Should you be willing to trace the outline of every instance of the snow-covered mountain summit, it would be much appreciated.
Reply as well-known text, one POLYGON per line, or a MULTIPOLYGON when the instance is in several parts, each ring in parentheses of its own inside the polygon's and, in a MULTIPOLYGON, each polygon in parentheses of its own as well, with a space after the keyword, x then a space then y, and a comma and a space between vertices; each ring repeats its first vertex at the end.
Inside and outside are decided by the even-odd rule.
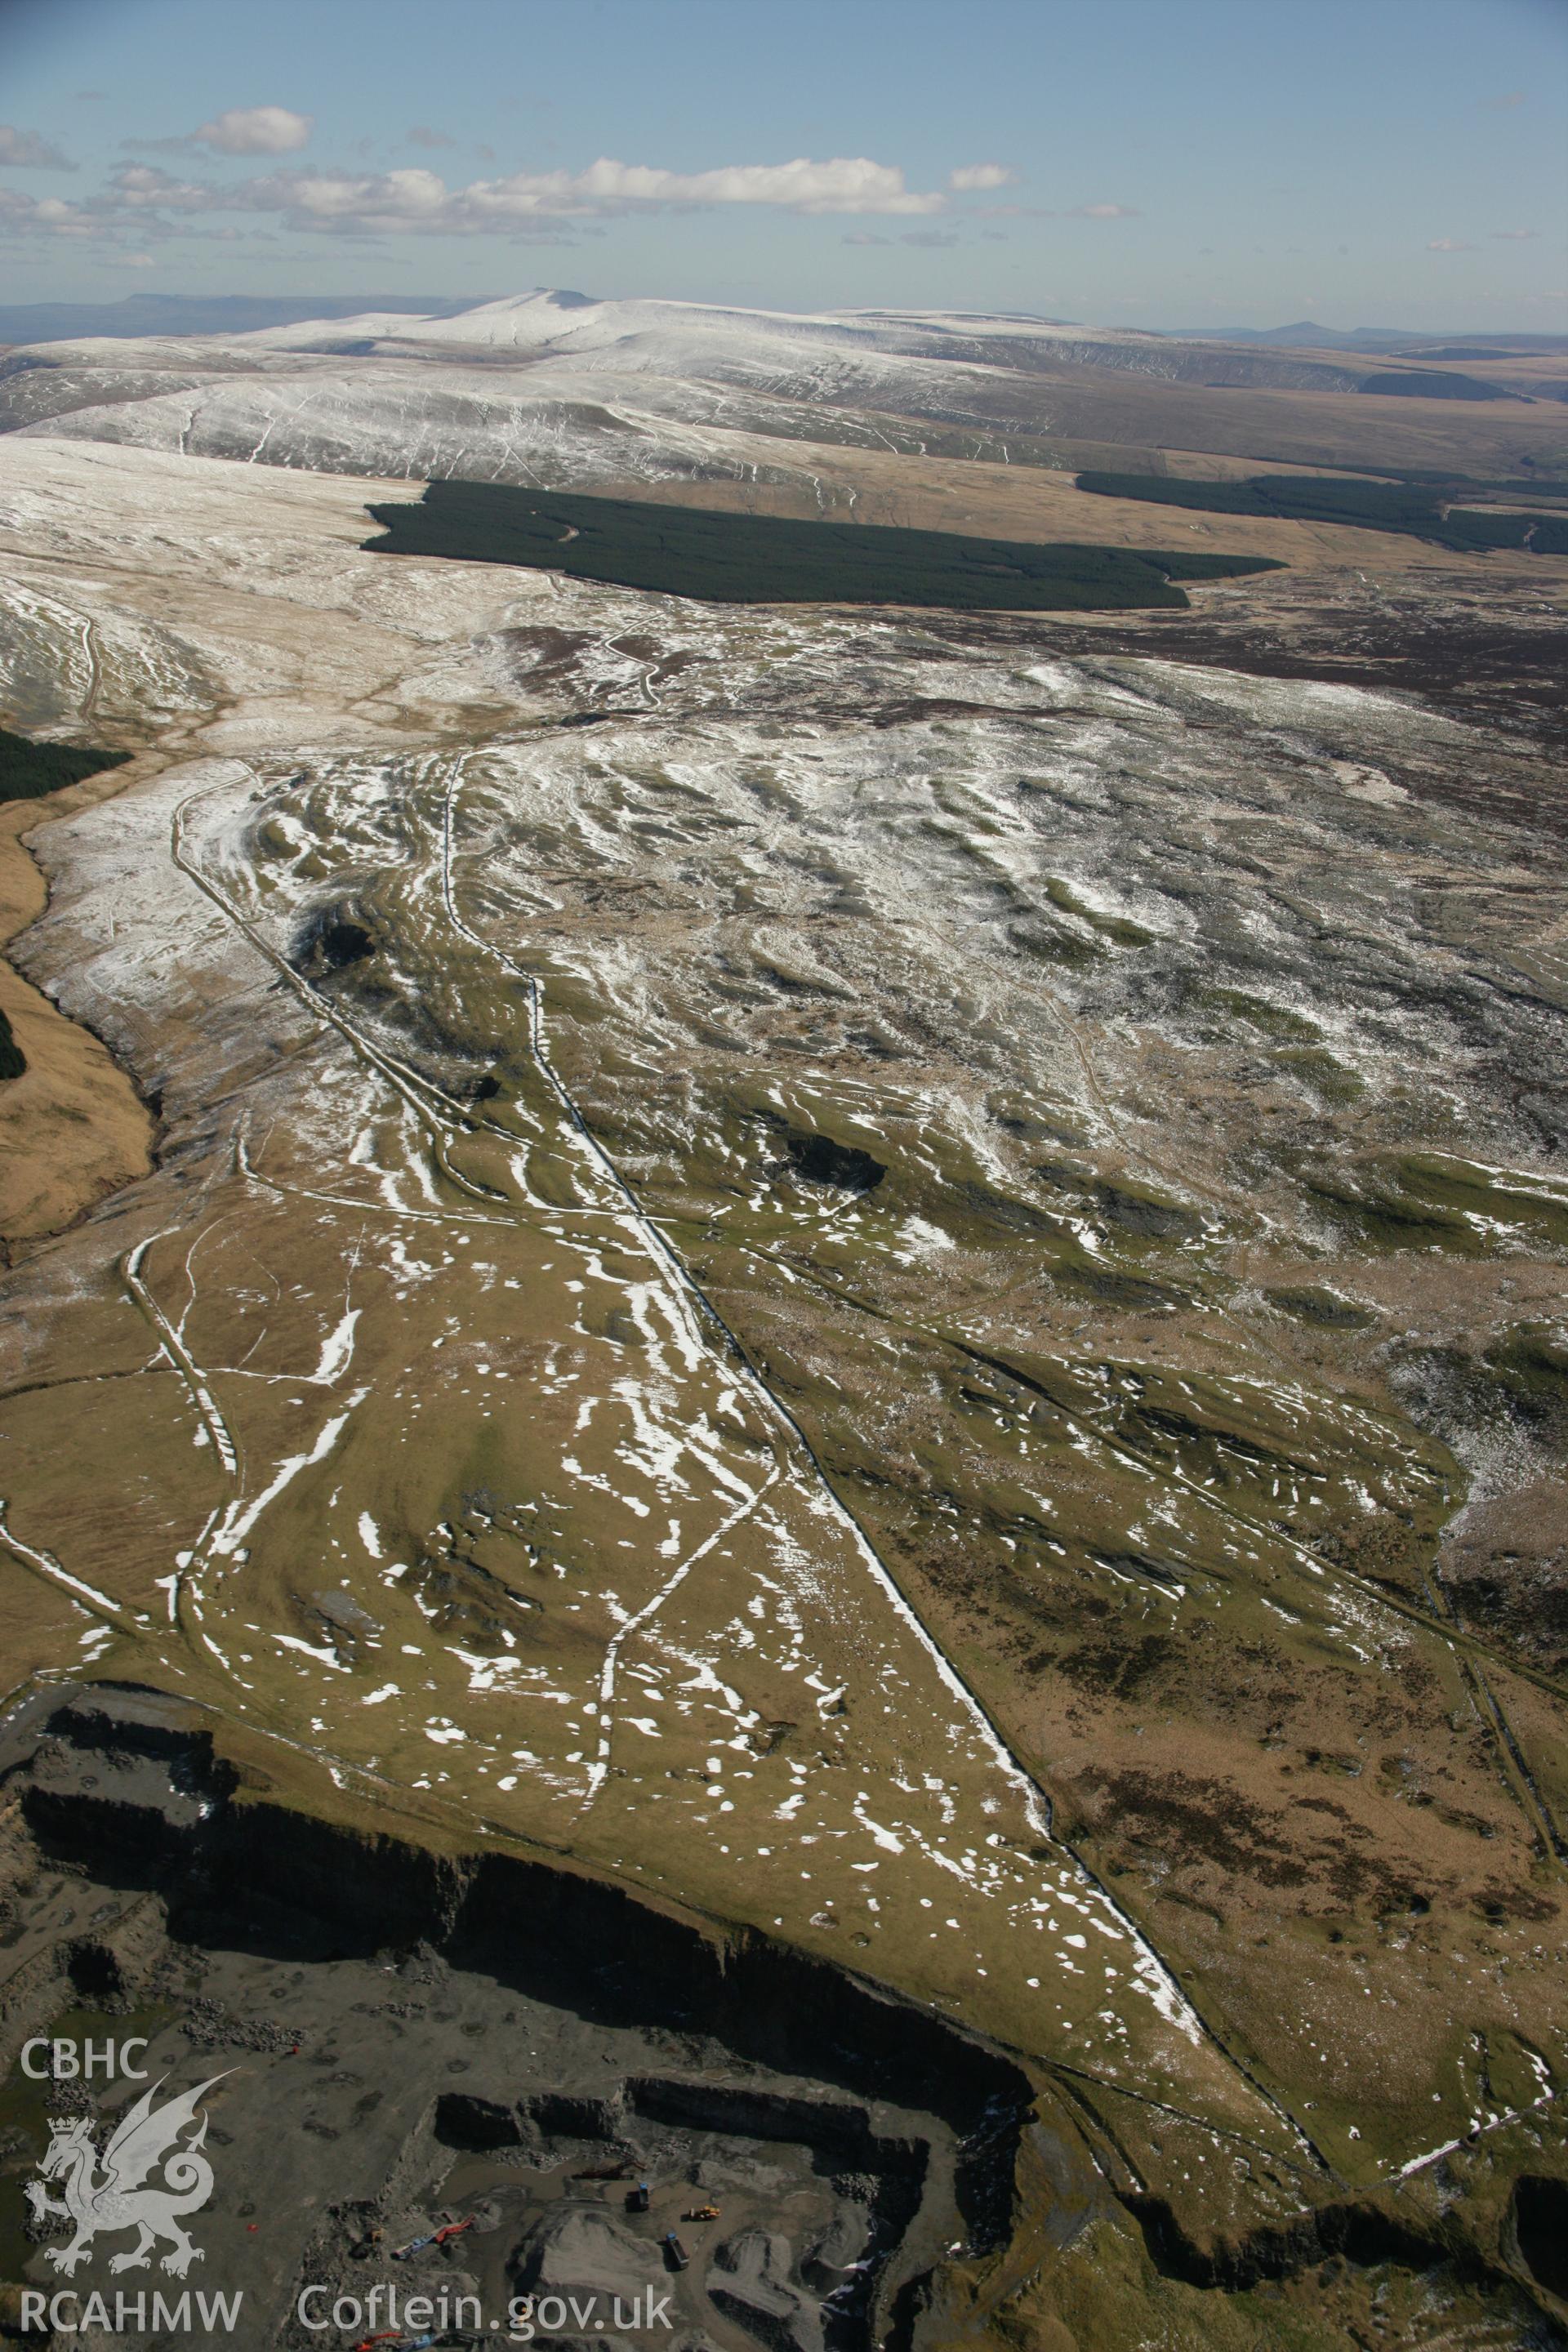
MULTIPOLYGON (((459 475, 574 489, 662 480, 730 479, 821 492, 813 444, 1062 467, 1096 462, 1102 444, 1163 445, 1168 387, 1190 405, 1198 447, 1231 446, 1230 392, 1344 393, 1359 389, 1361 373, 1311 354, 1201 343, 1030 315, 885 309, 800 313, 538 289, 448 314, 379 311, 310 320, 227 337, 98 338, 22 348, 0 362, 0 431, 31 431, 303 468, 419 478, 459 475)), ((1286 435, 1271 427, 1267 446, 1283 454, 1286 435)))

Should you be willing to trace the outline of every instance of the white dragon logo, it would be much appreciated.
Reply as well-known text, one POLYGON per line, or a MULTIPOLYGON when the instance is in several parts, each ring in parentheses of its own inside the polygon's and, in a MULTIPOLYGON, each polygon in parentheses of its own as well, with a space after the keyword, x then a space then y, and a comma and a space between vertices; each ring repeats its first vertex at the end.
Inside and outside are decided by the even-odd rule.
POLYGON ((27 2182, 26 2192, 35 2220, 55 2217, 74 2222, 76 2234, 68 2246, 45 2249, 47 2261, 69 2276, 88 2256, 95 2235, 138 2230, 137 2245, 110 2260, 112 2273, 148 2267, 154 2244, 166 2241, 173 2250, 162 2261, 163 2271, 180 2276, 204 2256, 182 2226, 181 2218, 202 2208, 215 2185, 212 2166, 202 2151, 208 2125, 204 2112, 193 2137, 179 2147, 179 2136, 197 2119, 200 2102, 221 2074, 154 2109, 153 2102, 161 2082, 141 2095, 114 2126, 100 2158, 89 2116, 72 2116, 50 2120, 51 2139, 38 2169, 43 2179, 27 2182), (51 2200, 42 2182, 64 2178, 63 2200, 51 2200), (142 2185, 161 2162, 163 2182, 142 2185))

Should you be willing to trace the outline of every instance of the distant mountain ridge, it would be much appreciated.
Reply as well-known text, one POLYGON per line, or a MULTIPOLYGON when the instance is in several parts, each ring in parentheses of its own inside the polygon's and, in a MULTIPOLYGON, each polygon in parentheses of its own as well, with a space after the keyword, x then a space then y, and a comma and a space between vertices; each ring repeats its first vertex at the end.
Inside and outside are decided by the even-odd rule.
MULTIPOLYGON (((469 294, 453 298, 416 294, 206 296, 136 293, 111 303, 53 303, 0 306, 0 344, 21 345, 88 338, 128 339, 250 333, 302 322, 392 314, 435 319, 449 319, 503 298, 469 294)), ((1270 329, 1207 326, 1181 329, 1131 330, 1171 340, 1377 352, 1419 348, 1456 339, 1469 344, 1549 351, 1568 347, 1568 336, 1525 331, 1456 329, 1428 331, 1386 327, 1339 331, 1307 320, 1270 329)), ((994 314, 868 310, 859 316, 947 318, 959 325, 994 314)), ((555 291, 551 298, 556 308, 598 308, 593 297, 555 291)), ((1044 316, 1028 320, 1043 329, 1063 330, 1074 322, 1044 316)))
POLYGON ((1275 341, 1194 341, 1021 314, 879 309, 805 314, 538 289, 485 302, 359 311, 335 298, 329 315, 198 331, 129 334, 128 306, 116 306, 117 334, 34 341, 0 357, 0 432, 129 444, 182 454, 387 478, 472 478, 618 496, 635 485, 735 479, 819 501, 821 448, 927 456, 1062 471, 1130 444, 1146 471, 1174 432, 1180 446, 1246 455, 1258 444, 1272 462, 1338 463, 1348 449, 1394 466, 1428 466, 1452 437, 1436 405, 1482 403, 1520 412, 1518 428, 1496 420, 1487 469, 1510 475, 1533 464, 1542 431, 1523 415, 1560 398, 1557 383, 1537 389, 1538 360, 1479 378, 1434 354, 1291 347, 1275 341), (1391 422, 1349 428, 1346 403, 1366 396, 1391 422), (1273 398, 1266 421, 1250 396, 1273 398))
POLYGON ((138 292, 112 303, 66 302, 0 306, 0 343, 22 344, 82 338, 129 338, 251 332, 305 320, 362 315, 369 310, 434 317, 450 316, 487 298, 470 295, 451 299, 429 295, 321 296, 184 296, 138 292))
POLYGON ((1470 345, 1548 352, 1568 348, 1568 336, 1521 331, 1452 329, 1426 331, 1389 327, 1361 327, 1350 331, 1331 329, 1308 320, 1268 329, 1213 326, 1149 331, 1173 340, 1273 344, 1297 348, 1356 350, 1372 353, 1424 350, 1432 345, 1458 341, 1470 345))

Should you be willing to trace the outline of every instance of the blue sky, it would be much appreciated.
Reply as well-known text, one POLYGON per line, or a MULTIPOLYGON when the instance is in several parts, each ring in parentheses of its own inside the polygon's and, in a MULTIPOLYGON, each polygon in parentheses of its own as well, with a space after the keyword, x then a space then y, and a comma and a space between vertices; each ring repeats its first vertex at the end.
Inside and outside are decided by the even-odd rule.
POLYGON ((130 291, 502 294, 541 284, 798 309, 887 304, 1017 310, 1142 326, 1321 323, 1568 331, 1568 5, 1558 0, 0 0, 0 300, 111 299, 130 291))

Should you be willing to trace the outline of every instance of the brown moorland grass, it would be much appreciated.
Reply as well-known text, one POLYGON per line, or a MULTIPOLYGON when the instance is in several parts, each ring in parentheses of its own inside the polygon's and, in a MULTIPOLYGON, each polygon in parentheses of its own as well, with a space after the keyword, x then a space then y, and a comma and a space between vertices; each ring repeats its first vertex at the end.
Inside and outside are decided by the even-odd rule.
POLYGON ((620 484, 613 495, 631 500, 734 512, 818 519, 825 511, 835 520, 995 537, 1259 556, 1284 563, 1297 573, 1354 570, 1376 577, 1473 569, 1478 581, 1526 578, 1552 595, 1568 590, 1568 562, 1499 551, 1474 558, 1352 526, 1200 513, 1079 492, 1070 474, 973 460, 912 459, 890 454, 813 445, 812 463, 821 492, 786 485, 722 480, 620 484))
POLYGON ((1115 370, 1084 368, 1060 377, 1037 379, 1039 405, 1053 434, 1318 466, 1366 469, 1379 466, 1420 467, 1505 476, 1558 466, 1568 450, 1568 412, 1558 399, 1478 404, 1457 400, 1214 386, 1169 382, 1115 370))
MULTIPOLYGON (((152 1123, 134 1089, 99 1039, 63 1016, 8 963, 0 962, 0 1002, 28 1065, 23 1075, 0 1085, 0 1244, 8 1260, 13 1245, 59 1231, 103 1197, 148 1171, 152 1123)), ((138 772, 134 765, 105 772, 46 797, 0 803, 0 944, 6 945, 42 913, 47 899, 43 877, 23 840, 37 825, 111 799, 138 772)))

